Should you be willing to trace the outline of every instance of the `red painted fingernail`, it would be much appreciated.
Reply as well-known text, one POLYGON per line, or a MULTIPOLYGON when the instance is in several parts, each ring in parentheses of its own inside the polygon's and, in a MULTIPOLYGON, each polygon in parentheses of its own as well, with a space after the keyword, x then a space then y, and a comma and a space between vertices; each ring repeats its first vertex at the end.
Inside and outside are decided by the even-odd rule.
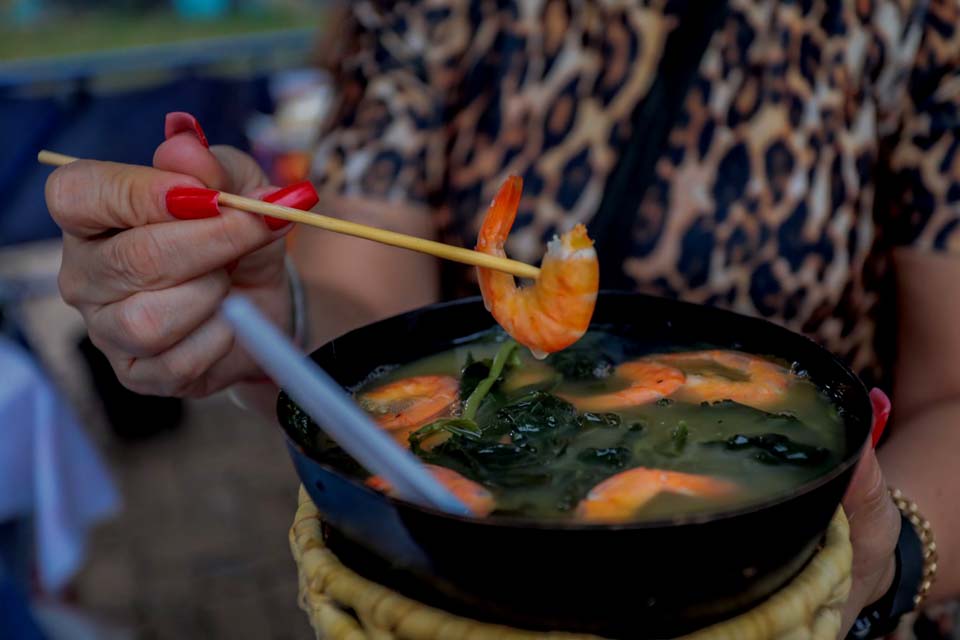
POLYGON ((205 147, 210 147, 207 139, 198 121, 193 115, 186 112, 172 112, 165 115, 165 139, 169 139, 175 135, 185 132, 193 133, 205 147))
POLYGON ((873 409, 872 442, 872 446, 875 448, 883 433, 891 411, 891 402, 885 393, 881 390, 877 388, 873 388, 869 393, 869 395, 873 409))
MULTIPOLYGON (((275 191, 260 198, 264 201, 306 211, 310 209, 318 203, 319 197, 313 185, 308 181, 303 181, 275 191)), ((265 221, 270 229, 275 230, 287 225, 288 221, 275 218, 265 215, 265 221)))
POLYGON ((219 192, 215 190, 195 187, 176 187, 169 190, 166 195, 166 205, 169 212, 178 219, 200 219, 214 217, 220 214, 218 200, 219 192))

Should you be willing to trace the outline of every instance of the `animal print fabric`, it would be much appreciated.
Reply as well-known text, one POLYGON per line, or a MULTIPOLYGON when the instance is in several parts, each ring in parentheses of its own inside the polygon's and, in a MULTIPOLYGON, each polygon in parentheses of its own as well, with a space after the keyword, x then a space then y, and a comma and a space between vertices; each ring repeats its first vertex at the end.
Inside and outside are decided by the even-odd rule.
MULTIPOLYGON (((770 319, 812 337, 843 358, 869 383, 889 388, 894 339, 889 254, 897 246, 960 255, 960 0, 730 0, 728 17, 711 40, 630 229, 631 247, 622 269, 639 291, 719 306, 770 319)), ((630 131, 630 116, 655 79, 665 43, 680 19, 696 19, 696 0, 487 0, 366 1, 350 3, 346 20, 337 26, 337 53, 332 67, 342 91, 340 108, 315 150, 315 179, 320 187, 340 193, 419 203, 434 217, 443 240, 472 247, 487 203, 508 173, 524 177, 524 198, 506 252, 519 260, 539 262, 548 239, 578 222, 589 224, 630 131)), ((476 294, 472 270, 444 265, 447 296, 476 294)))

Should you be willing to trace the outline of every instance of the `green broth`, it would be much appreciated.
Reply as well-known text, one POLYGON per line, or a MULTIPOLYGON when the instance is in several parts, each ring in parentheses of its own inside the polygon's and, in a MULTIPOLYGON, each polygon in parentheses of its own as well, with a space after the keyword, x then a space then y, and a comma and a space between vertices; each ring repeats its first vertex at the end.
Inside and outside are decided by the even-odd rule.
MULTIPOLYGON (((821 475, 838 464, 843 447, 843 423, 834 406, 808 379, 797 376, 779 404, 758 409, 727 401, 708 404, 677 401, 669 399, 610 412, 580 412, 560 397, 605 393, 624 388, 627 383, 613 373, 616 364, 644 355, 620 338, 601 332, 590 332, 568 353, 540 361, 518 346, 506 369, 476 413, 482 436, 454 436, 431 450, 413 449, 424 461, 451 468, 489 488, 498 504, 494 514, 540 519, 573 519, 573 509, 594 485, 619 472, 639 466, 715 476, 735 483, 739 489, 729 497, 705 499, 662 492, 632 516, 637 520, 721 510, 772 498, 821 475), (776 445, 784 436, 790 440, 786 454, 776 445), (806 463, 798 464, 788 456, 800 456, 806 463)), ((505 341, 501 332, 483 335, 450 350, 376 374, 354 391, 359 394, 391 381, 418 375, 450 375, 459 378, 467 362, 491 359, 505 341)))

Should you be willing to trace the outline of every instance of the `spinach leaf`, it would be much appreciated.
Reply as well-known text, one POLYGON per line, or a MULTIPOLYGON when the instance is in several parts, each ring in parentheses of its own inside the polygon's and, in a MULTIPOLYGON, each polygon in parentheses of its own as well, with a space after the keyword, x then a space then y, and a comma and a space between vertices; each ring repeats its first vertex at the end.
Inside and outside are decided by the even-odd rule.
POLYGON ((463 404, 462 417, 471 420, 475 420, 478 409, 485 396, 489 393, 496 382, 500 379, 506 365, 511 356, 518 346, 515 341, 509 340, 503 344, 497 352, 486 376, 478 382, 463 404))
POLYGON ((474 439, 479 439, 480 435, 480 430, 474 421, 461 418, 442 418, 424 426, 411 433, 408 439, 412 450, 416 453, 420 450, 420 446, 423 441, 430 436, 440 432, 445 431, 453 435, 466 437, 474 439))
POLYGON ((755 423, 761 423, 772 430, 791 430, 805 427, 804 423, 794 415, 787 412, 772 413, 744 405, 731 400, 722 400, 711 403, 703 402, 700 406, 711 407, 711 414, 718 416, 717 423, 725 422, 741 424, 750 422, 755 423))
POLYGON ((613 413, 607 413, 599 414, 591 412, 584 412, 579 418, 581 428, 604 427, 620 427, 622 422, 620 415, 613 413))
POLYGON ((756 435, 747 435, 737 434, 725 440, 703 443, 708 446, 722 446, 728 450, 735 451, 750 449, 758 449, 752 457, 757 461, 766 464, 787 464, 801 466, 816 466, 822 464, 831 456, 828 449, 796 442, 783 434, 775 433, 765 433, 756 435))
POLYGON ((687 444, 689 433, 689 428, 684 420, 679 420, 677 424, 671 431, 669 439, 659 444, 654 448, 656 452, 664 456, 673 458, 682 454, 687 444))
POLYGON ((442 418, 420 428, 410 435, 409 440, 412 450, 419 455, 424 452, 420 446, 424 439, 441 431, 446 431, 454 435, 475 439, 479 438, 481 430, 477 420, 477 414, 484 401, 489 398, 495 385, 502 380, 502 375, 505 367, 518 346, 515 341, 507 341, 498 351, 494 360, 474 361, 472 354, 468 354, 466 362, 461 372, 460 395, 463 405, 462 416, 451 418, 442 418))
POLYGON ((477 362, 473 358, 472 353, 468 353, 466 361, 461 370, 460 384, 459 393, 460 399, 463 403, 474 392, 479 384, 489 375, 492 364, 492 359, 485 359, 477 362))
POLYGON ((586 348, 570 347, 564 350, 551 354, 545 361, 568 380, 593 380, 607 378, 613 374, 614 367, 613 360, 605 354, 594 348, 586 348))
POLYGON ((508 487, 531 486, 552 481, 552 473, 547 470, 552 462, 565 451, 570 441, 580 428, 577 410, 569 403, 549 393, 536 391, 501 407, 482 426, 482 435, 479 439, 470 434, 455 434, 429 451, 416 448, 415 453, 427 461, 460 470, 465 470, 472 476, 493 486, 508 487))
POLYGON ((580 425, 578 412, 572 404, 552 394, 541 391, 536 391, 501 408, 497 414, 498 431, 504 431, 510 435, 512 441, 518 445, 534 447, 541 451, 550 452, 556 456, 566 445, 567 441, 579 431, 580 425))
POLYGON ((625 467, 632 457, 632 453, 630 449, 623 447, 609 447, 605 448, 586 448, 577 455, 577 460, 586 464, 602 466, 618 469, 625 467))

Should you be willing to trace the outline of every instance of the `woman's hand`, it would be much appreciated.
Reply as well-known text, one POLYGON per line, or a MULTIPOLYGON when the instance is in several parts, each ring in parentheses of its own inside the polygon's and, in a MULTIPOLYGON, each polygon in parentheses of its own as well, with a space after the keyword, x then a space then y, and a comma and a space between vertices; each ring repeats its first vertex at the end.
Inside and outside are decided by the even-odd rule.
POLYGON ((861 610, 883 596, 890 587, 895 573, 894 551, 899 537, 900 514, 889 495, 874 450, 870 447, 862 457, 843 502, 850 526, 853 549, 852 584, 850 595, 844 609, 841 638, 847 634, 861 610))
POLYGON ((272 230, 260 216, 228 209, 205 219, 179 220, 167 210, 165 195, 174 187, 204 187, 259 197, 270 191, 266 178, 252 158, 230 147, 208 147, 198 125, 182 113, 179 119, 167 117, 167 140, 157 148, 152 168, 82 160, 54 171, 46 184, 46 201, 51 214, 63 231, 63 256, 59 280, 62 298, 82 313, 92 341, 105 353, 122 383, 136 392, 155 395, 204 396, 238 381, 258 378, 258 369, 235 343, 232 331, 217 315, 220 303, 231 290, 239 290, 249 297, 279 326, 288 330, 291 306, 282 239, 291 225, 272 230))

